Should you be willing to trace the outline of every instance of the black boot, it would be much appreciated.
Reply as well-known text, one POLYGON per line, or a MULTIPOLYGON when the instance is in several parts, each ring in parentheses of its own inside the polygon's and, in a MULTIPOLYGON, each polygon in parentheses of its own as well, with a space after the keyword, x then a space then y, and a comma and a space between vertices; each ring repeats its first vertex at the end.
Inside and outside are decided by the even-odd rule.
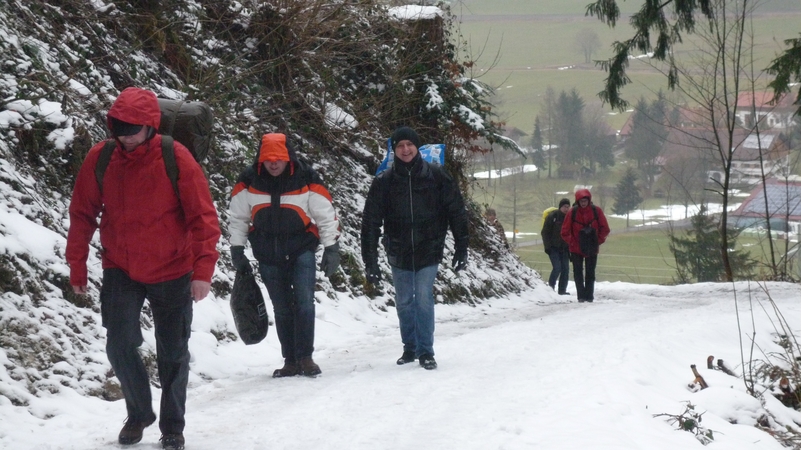
POLYGON ((410 351, 404 351, 402 355, 396 362, 397 365, 403 365, 409 363, 414 362, 416 358, 414 352, 410 351))

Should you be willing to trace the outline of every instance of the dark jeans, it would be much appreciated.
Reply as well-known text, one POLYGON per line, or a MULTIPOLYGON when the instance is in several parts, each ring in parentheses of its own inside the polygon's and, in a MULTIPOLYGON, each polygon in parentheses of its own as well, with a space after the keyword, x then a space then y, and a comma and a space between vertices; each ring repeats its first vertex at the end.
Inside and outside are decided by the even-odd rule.
POLYGON ((562 295, 566 293, 569 276, 569 252, 566 250, 561 250, 551 249, 549 256, 552 266, 552 270, 548 281, 551 288, 555 288, 558 280, 558 294, 562 295))
POLYGON ((152 399, 148 375, 137 348, 144 342, 140 325, 140 316, 145 298, 148 299, 154 320, 158 373, 162 390, 159 427, 163 434, 182 433, 185 425, 184 419, 190 357, 188 343, 190 337, 193 314, 189 274, 174 280, 153 284, 146 284, 133 281, 121 269, 105 269, 100 297, 102 322, 107 331, 106 353, 123 390, 129 421, 150 422, 156 418, 152 408, 152 399))
POLYGON ((597 255, 586 257, 576 253, 570 253, 573 264, 574 274, 574 280, 577 292, 577 297, 579 301, 594 301, 594 285, 596 277, 595 273, 597 262, 597 255), (584 269, 586 269, 586 278, 585 276, 584 269))
POLYGON ((281 346, 282 355, 287 361, 295 362, 312 355, 314 349, 315 311, 314 292, 316 272, 316 264, 314 252, 308 251, 298 256, 294 263, 279 266, 260 264, 260 272, 267 289, 274 308, 275 322, 278 336, 281 346))

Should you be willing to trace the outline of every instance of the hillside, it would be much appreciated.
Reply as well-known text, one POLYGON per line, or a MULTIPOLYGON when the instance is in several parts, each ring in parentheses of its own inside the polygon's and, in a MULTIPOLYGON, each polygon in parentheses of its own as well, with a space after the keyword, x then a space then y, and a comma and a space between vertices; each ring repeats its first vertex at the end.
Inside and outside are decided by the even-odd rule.
MULTIPOLYGON (((465 164, 475 138, 496 139, 497 127, 482 84, 465 76, 466 61, 457 61, 447 13, 432 9, 414 19, 373 2, 198 2, 183 0, 120 2, 11 0, 0 4, 0 199, 0 399, 25 408, 32 397, 69 388, 80 394, 113 399, 119 396, 104 353, 97 298, 101 275, 97 246, 90 258, 90 296, 72 295, 64 255, 71 190, 75 175, 90 145, 106 137, 105 112, 122 89, 132 84, 150 89, 162 97, 208 101, 215 113, 215 143, 205 166, 224 235, 218 246, 221 256, 213 280, 212 294, 196 314, 193 341, 211 348, 230 346, 236 340, 227 300, 232 284, 226 225, 227 197, 237 173, 249 163, 262 133, 283 131, 300 144, 300 155, 321 172, 333 195, 342 225, 343 268, 330 282, 318 271, 317 302, 367 301, 371 308, 385 310, 393 305, 390 283, 373 292, 364 282, 359 247, 360 214, 367 188, 384 152, 385 137, 399 124, 413 125, 428 141, 448 144, 447 166, 466 189, 465 164)), ((471 259, 467 272, 456 275, 445 265, 435 286, 439 302, 477 304, 493 297, 544 286, 537 275, 504 249, 480 217, 478 205, 471 203, 471 259)), ((154 353, 153 342, 146 340, 145 353, 154 353)), ((449 263, 453 244, 449 239, 446 259, 449 263)))
MULTIPOLYGON (((644 1, 620 1, 621 17, 616 27, 610 28, 596 18, 585 15, 586 7, 593 0, 461 0, 453 7, 460 20, 460 30, 470 44, 468 53, 477 58, 474 73, 483 81, 497 89, 496 109, 501 118, 509 124, 531 134, 535 116, 541 113, 542 98, 549 85, 558 93, 576 88, 588 106, 602 107, 597 95, 602 89, 607 74, 593 62, 585 62, 578 40, 580 33, 587 32, 597 37, 597 48, 591 57, 593 61, 609 58, 612 54, 612 43, 630 38, 632 29, 628 22, 629 15, 637 11, 644 1)), ((784 39, 798 38, 801 4, 794 0, 771 0, 763 2, 749 2, 755 9, 753 16, 755 55, 754 64, 760 69, 766 67, 772 59, 785 50, 784 39)), ((633 81, 621 93, 634 104, 639 97, 654 98, 659 90, 667 91, 666 77, 645 63, 633 63, 628 72, 633 81)), ((630 114, 613 111, 605 105, 606 121, 617 131, 622 127, 630 114)), ((687 36, 685 45, 675 48, 680 55, 692 51, 693 36, 687 36)))

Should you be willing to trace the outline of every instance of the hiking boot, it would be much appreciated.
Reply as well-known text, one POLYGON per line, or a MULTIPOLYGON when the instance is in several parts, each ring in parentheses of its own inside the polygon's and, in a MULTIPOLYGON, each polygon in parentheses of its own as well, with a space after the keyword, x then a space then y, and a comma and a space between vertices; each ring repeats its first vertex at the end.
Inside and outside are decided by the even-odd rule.
POLYGON ((420 355, 419 362, 420 366, 421 366, 427 370, 432 370, 437 368, 437 364, 435 360, 433 355, 428 354, 420 355))
POLYGON ((295 362, 285 360, 284 366, 280 369, 275 370, 273 374, 273 378, 290 377, 300 374, 300 366, 295 362))
POLYGON ((168 450, 184 450, 185 442, 184 436, 181 432, 176 434, 166 434, 162 435, 160 439, 163 449, 168 450))
POLYGON ((410 351, 404 351, 402 355, 396 362, 397 365, 403 365, 409 363, 414 362, 416 358, 414 352, 410 351))
POLYGON ((310 377, 315 377, 321 373, 320 367, 313 361, 312 357, 305 357, 300 360, 300 373, 305 376, 310 377))
POLYGON ((135 421, 128 418, 119 434, 118 441, 121 445, 131 445, 140 442, 143 436, 143 430, 147 427, 154 423, 155 419, 152 419, 148 421, 135 421))

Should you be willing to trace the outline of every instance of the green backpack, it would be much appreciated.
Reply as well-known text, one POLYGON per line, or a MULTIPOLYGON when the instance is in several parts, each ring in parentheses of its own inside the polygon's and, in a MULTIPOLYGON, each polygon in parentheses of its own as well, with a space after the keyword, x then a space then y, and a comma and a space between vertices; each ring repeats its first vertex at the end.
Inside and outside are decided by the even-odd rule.
MULTIPOLYGON (((180 199, 177 181, 178 177, 178 168, 175 159, 173 141, 177 140, 188 149, 198 163, 202 163, 208 153, 211 146, 213 123, 213 116, 211 108, 204 102, 163 99, 158 99, 159 106, 161 111, 161 119, 158 133, 162 135, 162 154, 165 164, 166 171, 176 194, 180 199)), ((96 179, 102 194, 104 175, 114 150, 117 146, 117 142, 114 138, 105 141, 95 168, 96 179)))

